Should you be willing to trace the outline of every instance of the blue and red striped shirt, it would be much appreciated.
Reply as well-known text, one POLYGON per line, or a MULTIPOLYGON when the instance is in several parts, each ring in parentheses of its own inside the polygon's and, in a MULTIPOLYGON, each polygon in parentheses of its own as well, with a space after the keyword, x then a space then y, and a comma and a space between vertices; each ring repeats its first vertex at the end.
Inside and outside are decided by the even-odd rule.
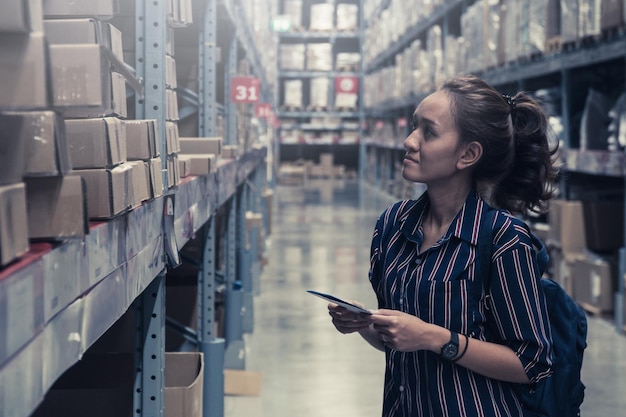
MULTIPOLYGON (((372 237, 370 279, 378 299, 379 308, 399 310, 473 338, 507 345, 518 355, 531 382, 541 379, 551 372, 551 337, 544 295, 540 283, 541 275, 531 235, 526 224, 502 209, 494 216, 492 257, 490 271, 489 296, 485 295, 484 281, 478 274, 478 235, 480 220, 491 209, 473 190, 446 233, 437 243, 423 253, 419 253, 423 237, 421 224, 429 205, 427 192, 417 200, 400 201, 391 206, 379 217, 372 237)), ((383 417, 525 416, 524 411, 515 394, 514 384, 492 379, 471 371, 430 351, 400 352, 387 348, 383 411, 383 417)))

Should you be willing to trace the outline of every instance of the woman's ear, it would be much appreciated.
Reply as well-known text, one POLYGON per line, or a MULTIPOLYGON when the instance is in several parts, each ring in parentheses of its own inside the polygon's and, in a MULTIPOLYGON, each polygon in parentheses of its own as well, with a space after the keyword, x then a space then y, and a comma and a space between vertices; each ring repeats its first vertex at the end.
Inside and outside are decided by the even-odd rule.
POLYGON ((457 163, 457 169, 464 169, 473 166, 478 163, 483 153, 483 149, 481 144, 477 140, 465 145, 460 155, 460 157, 457 163))

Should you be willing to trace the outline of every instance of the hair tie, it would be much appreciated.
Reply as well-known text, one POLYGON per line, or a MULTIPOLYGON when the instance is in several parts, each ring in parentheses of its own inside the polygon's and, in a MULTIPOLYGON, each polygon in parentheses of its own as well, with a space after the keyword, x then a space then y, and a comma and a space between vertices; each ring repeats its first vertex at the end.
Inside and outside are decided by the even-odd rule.
POLYGON ((516 101, 514 98, 507 94, 503 94, 502 96, 506 101, 510 108, 511 113, 516 107, 516 101))

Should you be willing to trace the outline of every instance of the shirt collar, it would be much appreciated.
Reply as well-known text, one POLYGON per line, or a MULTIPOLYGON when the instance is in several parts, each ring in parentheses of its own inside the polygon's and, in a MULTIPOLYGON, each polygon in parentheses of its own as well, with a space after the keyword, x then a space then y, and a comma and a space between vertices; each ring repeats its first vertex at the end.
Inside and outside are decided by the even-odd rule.
MULTIPOLYGON (((468 195, 465 202, 451 223, 443 239, 448 239, 454 236, 471 244, 476 245, 478 241, 478 234, 481 216, 486 215, 487 205, 478 194, 476 190, 472 189, 468 195)), ((402 223, 400 229, 405 236, 411 240, 418 239, 418 231, 423 219, 424 214, 430 203, 427 191, 425 193, 416 200, 413 207, 407 211, 407 215, 402 219, 402 223)))

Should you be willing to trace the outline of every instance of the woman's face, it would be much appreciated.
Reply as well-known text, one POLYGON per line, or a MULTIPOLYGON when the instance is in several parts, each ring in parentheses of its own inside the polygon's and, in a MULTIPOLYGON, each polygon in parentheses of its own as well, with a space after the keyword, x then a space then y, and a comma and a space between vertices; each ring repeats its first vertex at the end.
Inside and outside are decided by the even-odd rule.
POLYGON ((458 174, 457 163, 461 154, 461 148, 459 144, 459 135, 450 110, 451 101, 447 93, 441 91, 437 91, 425 98, 418 106, 413 116, 414 129, 404 141, 406 152, 403 162, 403 176, 408 181, 424 183, 430 186, 446 183, 458 174))

